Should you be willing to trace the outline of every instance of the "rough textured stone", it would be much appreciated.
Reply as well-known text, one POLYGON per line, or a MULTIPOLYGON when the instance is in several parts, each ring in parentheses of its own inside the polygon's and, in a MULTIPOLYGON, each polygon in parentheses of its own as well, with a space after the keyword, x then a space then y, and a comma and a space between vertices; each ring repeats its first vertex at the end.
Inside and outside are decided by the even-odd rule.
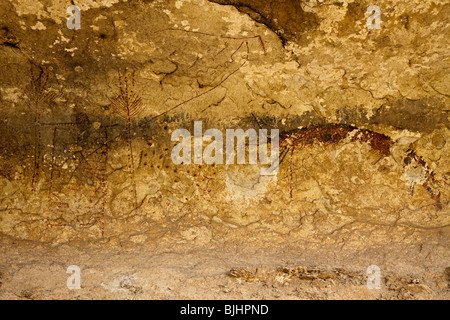
MULTIPOLYGON (((215 283, 225 287, 223 297, 264 298, 290 297, 290 289, 275 289, 258 296, 258 286, 237 289, 225 273, 234 268, 257 274, 253 268, 262 267, 270 282, 281 277, 277 268, 319 268, 304 288, 316 288, 307 298, 425 298, 448 297, 448 281, 444 278, 449 259, 449 206, 450 160, 448 47, 450 6, 446 1, 378 1, 382 14, 381 30, 368 30, 366 26, 368 1, 152 0, 81 0, 76 3, 81 9, 81 30, 67 29, 66 1, 51 0, 0 0, 0 233, 5 256, 0 267, 0 295, 9 298, 49 298, 68 293, 46 288, 45 280, 31 288, 17 280, 48 269, 45 261, 28 270, 13 261, 19 257, 5 247, 15 245, 25 260, 32 260, 34 253, 27 248, 37 246, 50 259, 62 259, 52 270, 66 276, 62 264, 77 264, 50 247, 67 247, 75 254, 87 251, 98 271, 103 256, 124 248, 142 253, 143 258, 173 250, 178 252, 153 268, 176 265, 187 249, 201 261, 200 250, 208 250, 210 258, 195 276, 183 271, 173 277, 200 283, 175 286, 180 295, 173 295, 163 290, 150 297, 209 297, 205 288, 215 283), (260 176, 260 165, 175 165, 171 159, 171 132, 182 127, 193 133, 193 120, 203 121, 203 129, 280 129, 282 151, 287 151, 276 176, 260 176), (369 294, 361 278, 370 264, 379 265, 387 277, 385 291, 369 294), (262 255, 260 259, 230 258, 236 255, 245 256, 249 252, 262 255), (214 267, 226 258, 239 265, 214 267), (346 281, 350 272, 356 272, 361 281, 346 281), (316 257, 302 260, 297 252, 316 257), (322 283, 336 280, 331 289, 322 283)), ((110 273, 118 276, 97 284, 92 273, 89 292, 78 297, 114 297, 118 291, 134 297, 146 296, 156 280, 145 271, 127 270, 126 258, 110 273)), ((165 277, 161 285, 174 285, 165 277)))

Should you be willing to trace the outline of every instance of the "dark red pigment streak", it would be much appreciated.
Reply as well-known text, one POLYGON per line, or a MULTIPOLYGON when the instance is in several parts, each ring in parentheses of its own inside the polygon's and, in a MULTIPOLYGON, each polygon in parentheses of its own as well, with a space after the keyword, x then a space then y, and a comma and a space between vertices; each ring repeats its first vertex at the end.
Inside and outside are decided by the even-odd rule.
MULTIPOLYGON (((366 129, 360 129, 351 125, 339 124, 328 124, 320 126, 307 127, 290 131, 285 131, 280 134, 279 145, 282 150, 280 156, 280 164, 289 150, 291 151, 291 155, 296 148, 301 149, 308 146, 311 146, 316 143, 335 144, 339 143, 349 137, 352 142, 358 141, 368 143, 373 150, 377 151, 385 157, 391 155, 390 149, 394 144, 392 140, 389 136, 366 129)), ((409 150, 404 159, 406 164, 413 160, 425 169, 426 177, 426 181, 421 185, 430 193, 431 197, 435 202, 435 206, 437 210, 442 210, 442 205, 440 202, 440 192, 433 189, 432 185, 436 185, 435 174, 430 168, 422 157, 419 157, 413 150, 409 150)))
POLYGON ((378 151, 385 156, 390 156, 390 149, 393 143, 389 136, 365 129, 359 129, 353 126, 341 124, 329 124, 321 126, 299 129, 292 131, 285 131, 280 134, 280 147, 283 148, 287 147, 296 148, 300 148, 312 145, 319 142, 323 143, 336 144, 347 138, 350 133, 355 132, 350 141, 359 141, 368 143, 373 149, 378 151))

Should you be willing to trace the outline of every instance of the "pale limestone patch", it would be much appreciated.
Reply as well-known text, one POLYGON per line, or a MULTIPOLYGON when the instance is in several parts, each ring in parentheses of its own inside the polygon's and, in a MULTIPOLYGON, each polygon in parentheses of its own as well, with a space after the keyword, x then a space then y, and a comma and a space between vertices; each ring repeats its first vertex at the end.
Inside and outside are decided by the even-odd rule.
POLYGON ((235 8, 236 12, 234 14, 230 14, 230 13, 226 16, 222 16, 222 20, 228 23, 228 30, 227 34, 233 36, 242 35, 242 32, 247 30, 251 30, 255 27, 255 23, 251 18, 244 14, 239 13, 235 8))
POLYGON ((194 241, 198 244, 206 244, 210 242, 212 238, 213 234, 212 233, 208 228, 204 227, 195 227, 184 230, 180 232, 184 239, 190 242, 194 241))
POLYGON ((234 165, 232 166, 226 166, 226 199, 229 201, 242 201, 246 202, 259 199, 263 197, 270 186, 276 185, 277 175, 269 176, 261 176, 261 167, 258 165, 234 165))
POLYGON ((175 5, 176 8, 179 9, 183 6, 184 1, 180 0, 176 0, 175 5))
POLYGON ((119 42, 119 46, 118 50, 119 52, 118 56, 124 59, 129 55, 133 55, 137 52, 147 55, 151 55, 157 49, 154 43, 150 41, 143 43, 138 41, 136 37, 136 32, 131 32, 129 33, 124 33, 123 37, 121 37, 121 41, 119 42))
POLYGON ((46 30, 46 28, 44 24, 42 22, 38 21, 34 26, 31 26, 31 29, 34 30, 46 30))
POLYGON ((0 88, 0 90, 2 97, 5 101, 13 102, 14 103, 18 103, 22 101, 23 101, 23 95, 22 91, 18 88, 12 87, 8 88, 0 88))
POLYGON ((39 18, 43 17, 47 17, 47 13, 45 12, 43 4, 39 1, 37 0, 33 1, 25 0, 15 0, 11 1, 11 0, 10 1, 14 6, 18 15, 35 15, 39 18))

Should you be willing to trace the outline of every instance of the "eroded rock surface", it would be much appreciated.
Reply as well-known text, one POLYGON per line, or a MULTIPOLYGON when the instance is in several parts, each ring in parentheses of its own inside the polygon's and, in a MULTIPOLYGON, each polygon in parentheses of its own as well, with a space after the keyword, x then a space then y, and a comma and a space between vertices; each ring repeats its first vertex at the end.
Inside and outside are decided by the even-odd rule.
MULTIPOLYGON (((421 291, 420 298, 449 296, 443 280, 423 285, 412 278, 427 269, 439 278, 449 263, 449 204, 450 162, 449 99, 450 91, 448 46, 450 6, 446 1, 377 1, 381 11, 381 29, 367 29, 369 1, 332 1, 188 0, 160 1, 80 0, 76 4, 81 10, 81 30, 67 29, 67 2, 48 0, 30 1, 0 0, 0 231, 2 244, 20 246, 61 246, 114 250, 120 247, 181 250, 225 248, 239 251, 242 246, 265 250, 280 250, 292 257, 294 251, 322 250, 323 270, 334 273, 342 256, 360 254, 365 262, 389 269, 389 285, 396 292, 383 298, 409 298, 409 289, 421 291), (172 133, 182 127, 193 133, 194 121, 202 121, 204 131, 215 127, 225 134, 226 129, 280 129, 282 159, 277 176, 261 176, 260 165, 191 164, 175 165, 171 159, 172 133), (390 251, 389 259, 381 258, 390 251)), ((139 296, 146 286, 134 285, 134 278, 120 279, 139 296)), ((344 295, 318 295, 309 298, 342 297, 344 295)), ((119 280, 103 288, 121 287, 119 280)), ((309 260, 293 266, 308 268, 309 260)), ((356 269, 349 260, 346 270, 356 269)), ((286 267, 282 262, 270 270, 286 267)))

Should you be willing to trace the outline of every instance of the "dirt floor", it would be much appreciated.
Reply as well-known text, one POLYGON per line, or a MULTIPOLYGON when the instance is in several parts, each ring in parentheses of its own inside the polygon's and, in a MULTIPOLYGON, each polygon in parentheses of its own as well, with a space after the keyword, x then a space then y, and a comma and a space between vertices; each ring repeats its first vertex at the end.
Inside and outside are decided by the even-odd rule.
POLYGON ((358 252, 329 251, 327 255, 319 250, 310 250, 290 247, 263 249, 250 248, 243 245, 228 249, 215 249, 163 248, 151 249, 142 247, 104 248, 79 248, 67 245, 52 247, 13 244, 1 246, 0 279, 0 299, 217 299, 371 299, 450 299, 450 269, 436 264, 440 259, 438 252, 422 251, 414 254, 407 248, 392 249, 390 256, 375 249, 358 252), (381 270, 381 289, 368 289, 366 272, 370 261, 376 261, 381 270), (78 265, 81 270, 81 288, 68 290, 67 283, 70 274, 66 273, 69 265, 78 265), (412 264, 414 260, 422 260, 422 265, 412 264), (404 257, 404 261, 400 262, 399 257, 404 257))

